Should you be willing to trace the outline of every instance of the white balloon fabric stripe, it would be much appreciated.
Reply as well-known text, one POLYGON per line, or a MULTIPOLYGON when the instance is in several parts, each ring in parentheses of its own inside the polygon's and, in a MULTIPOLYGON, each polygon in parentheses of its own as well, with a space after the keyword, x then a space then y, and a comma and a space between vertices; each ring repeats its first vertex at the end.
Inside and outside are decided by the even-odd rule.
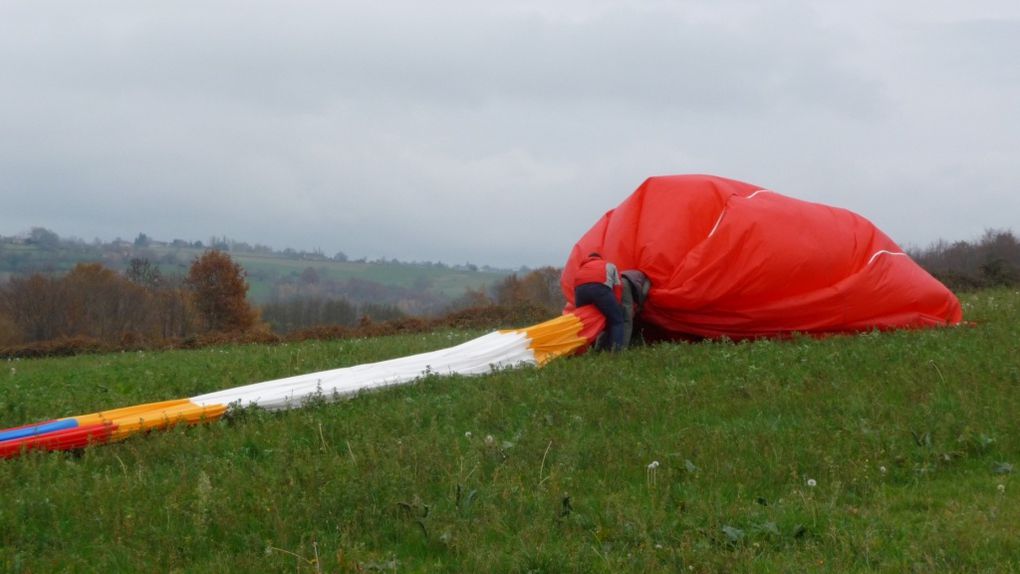
POLYGON ((450 348, 395 359, 278 379, 191 397, 189 401, 200 406, 226 404, 232 407, 258 407, 269 410, 278 410, 298 407, 314 397, 339 398, 365 390, 411 382, 426 374, 449 375, 476 375, 507 367, 538 364, 534 353, 529 346, 530 340, 523 332, 494 332, 450 348))

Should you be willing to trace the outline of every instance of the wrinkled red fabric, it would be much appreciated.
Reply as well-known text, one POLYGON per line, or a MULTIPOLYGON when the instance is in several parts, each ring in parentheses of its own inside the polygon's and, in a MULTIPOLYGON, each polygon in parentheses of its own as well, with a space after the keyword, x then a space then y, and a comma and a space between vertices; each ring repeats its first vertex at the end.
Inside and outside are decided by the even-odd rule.
POLYGON ((652 286, 640 319, 661 335, 670 338, 726 336, 735 339, 786 335, 796 332, 821 334, 879 329, 914 328, 956 324, 962 320, 961 306, 955 295, 903 253, 890 238, 861 216, 844 209, 798 200, 743 182, 707 175, 681 175, 649 178, 633 194, 603 216, 574 246, 563 271, 561 286, 568 303, 565 311, 573 310, 574 276, 587 253, 598 252, 622 271, 635 268, 647 274, 652 286))

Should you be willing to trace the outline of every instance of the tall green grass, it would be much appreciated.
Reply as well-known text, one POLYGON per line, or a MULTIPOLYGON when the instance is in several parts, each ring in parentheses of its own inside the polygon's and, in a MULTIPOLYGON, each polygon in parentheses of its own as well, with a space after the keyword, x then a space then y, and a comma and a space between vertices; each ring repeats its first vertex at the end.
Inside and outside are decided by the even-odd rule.
MULTIPOLYGON (((476 378, 426 377, 417 383, 285 413, 246 412, 217 423, 136 438, 71 454, 34 453, 0 463, 0 570, 11 572, 99 571, 248 572, 679 572, 756 571, 994 572, 1020 570, 1020 498, 1013 468, 1020 460, 1017 414, 1020 410, 1020 292, 988 291, 966 297, 965 314, 976 325, 947 329, 741 343, 665 344, 612 355, 592 355, 555 362, 542 369, 507 370, 476 378)), ((436 333, 423 336, 5 362, 0 371, 0 422, 4 426, 154 400, 180 397, 260 380, 400 356, 451 345, 478 333, 436 333)))

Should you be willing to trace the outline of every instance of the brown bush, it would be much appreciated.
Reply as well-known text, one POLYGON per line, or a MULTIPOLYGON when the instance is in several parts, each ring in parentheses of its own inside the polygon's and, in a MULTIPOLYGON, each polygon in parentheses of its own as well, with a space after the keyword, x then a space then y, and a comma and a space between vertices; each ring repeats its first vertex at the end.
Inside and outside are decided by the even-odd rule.
POLYGON ((152 319, 150 302, 152 295, 147 289, 130 281, 116 272, 97 263, 78 265, 60 281, 63 319, 59 334, 74 337, 84 337, 110 342, 119 341, 131 332, 136 339, 156 335, 152 319))
POLYGON ((20 332, 16 324, 8 317, 4 314, 0 313, 0 346, 4 346, 13 345, 21 342, 22 340, 20 332))
POLYGON ((64 290, 60 280, 54 279, 37 274, 26 277, 14 277, 0 289, 0 310, 14 325, 23 340, 27 342, 50 340, 69 333, 64 330, 66 317, 64 299, 64 290))
POLYGON ((194 294, 194 303, 204 319, 209 330, 220 332, 243 332, 252 329, 258 321, 258 313, 249 303, 247 299, 248 286, 244 269, 232 260, 229 255, 220 251, 213 250, 207 252, 193 262, 185 282, 194 294))
MULTIPOLYGON (((548 310, 538 305, 523 303, 515 306, 489 305, 461 310, 436 319, 404 318, 387 321, 373 321, 367 317, 356 326, 327 325, 305 329, 283 336, 273 334, 264 323, 243 332, 218 331, 174 337, 153 337, 129 329, 121 331, 118 337, 103 339, 88 335, 63 336, 48 340, 20 344, 0 343, 0 358, 61 356, 129 350, 195 349, 213 346, 244 344, 272 344, 287 342, 387 336, 404 334, 425 333, 439 329, 498 329, 518 327, 545 321, 553 316, 548 310)), ((87 276, 104 278, 101 284, 110 279, 106 274, 89 269, 87 276)))
POLYGON ((93 338, 77 336, 78 337, 62 337, 46 341, 35 342, 19 345, 10 346, 0 349, 0 358, 35 358, 68 356, 109 352, 120 350, 117 346, 106 343, 93 338))
POLYGON ((561 270, 551 267, 543 267, 532 271, 519 278, 516 273, 510 275, 494 287, 494 298, 497 305, 508 308, 517 308, 538 307, 550 312, 556 312, 563 308, 565 301, 559 284, 561 270))

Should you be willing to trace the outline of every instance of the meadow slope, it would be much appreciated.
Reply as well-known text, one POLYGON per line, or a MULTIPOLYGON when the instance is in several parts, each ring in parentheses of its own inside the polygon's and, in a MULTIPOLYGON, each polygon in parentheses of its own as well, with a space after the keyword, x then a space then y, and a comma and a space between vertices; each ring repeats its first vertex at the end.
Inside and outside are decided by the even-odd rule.
MULTIPOLYGON (((111 571, 218 572, 520 572, 912 571, 995 572, 1020 570, 1020 505, 1014 467, 1020 460, 1020 348, 1020 292, 998 290, 964 296, 965 316, 976 325, 938 330, 740 343, 663 344, 614 355, 592 355, 557 361, 544 368, 503 371, 476 378, 433 377, 338 403, 318 402, 302 410, 273 414, 252 410, 213 424, 140 437, 75 453, 36 454, 0 462, 0 570, 7 572, 111 571)), ((451 345, 479 333, 445 332, 420 336, 9 361, 0 369, 0 427, 183 396, 266 379, 389 358, 451 345)))

